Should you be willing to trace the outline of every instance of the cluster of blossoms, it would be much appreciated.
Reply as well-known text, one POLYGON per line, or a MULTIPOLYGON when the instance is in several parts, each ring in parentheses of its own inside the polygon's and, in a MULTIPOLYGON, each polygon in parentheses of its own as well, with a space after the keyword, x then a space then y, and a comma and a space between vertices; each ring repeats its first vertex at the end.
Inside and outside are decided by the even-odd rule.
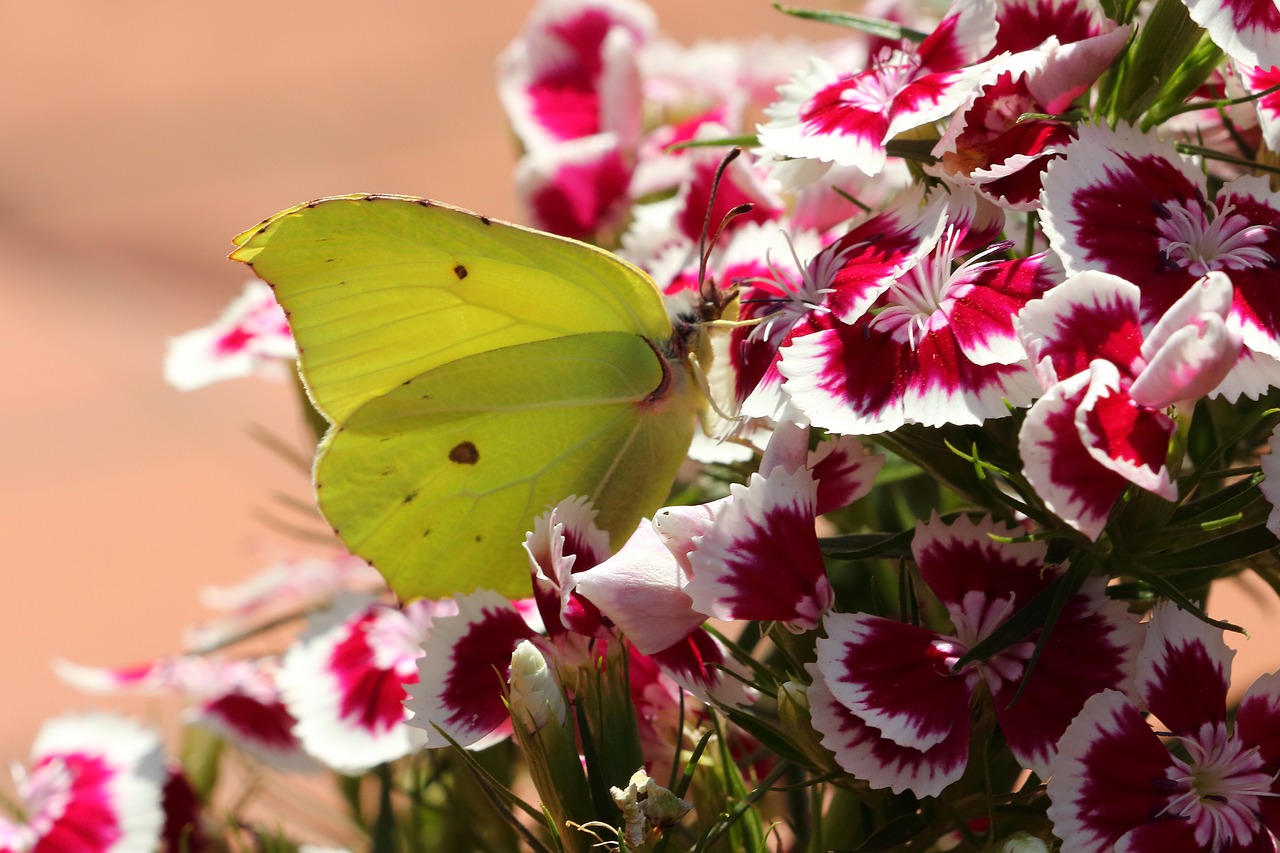
MULTIPOLYGON (((354 778, 351 834, 380 849, 723 849, 1276 850, 1280 827, 1280 676, 1262 676, 1232 705, 1229 652, 1209 596, 1215 581, 1249 570, 1280 592, 1280 431, 1271 432, 1280 371, 1280 8, 1274 0, 957 0, 946 10, 885 5, 877 18, 807 11, 846 37, 828 43, 670 44, 639 0, 544 0, 500 62, 500 93, 522 151, 516 182, 529 225, 611 248, 651 274, 677 316, 689 316, 708 283, 732 296, 730 319, 707 329, 717 358, 705 381, 716 410, 689 453, 700 464, 678 504, 661 509, 614 552, 587 499, 571 495, 528 523, 529 598, 512 601, 485 590, 443 601, 394 602, 371 567, 349 554, 288 562, 207 602, 223 614, 194 631, 184 653, 125 670, 60 664, 60 675, 88 690, 181 693, 191 721, 265 765, 290 773, 325 767, 354 778), (307 622, 276 654, 237 655, 238 642, 292 618, 307 622), (540 808, 517 798, 517 770, 536 788, 540 808), (375 815, 360 805, 361 785, 381 792, 375 815)), ((194 786, 153 737, 122 721, 87 716, 50 723, 17 787, 21 814, 0 821, 0 851, 53 850, 72 832, 85 850, 200 849, 208 843, 211 782, 194 786)), ((284 367, 295 355, 286 320, 267 288, 255 282, 217 324, 173 341, 165 370, 178 388, 284 367)))

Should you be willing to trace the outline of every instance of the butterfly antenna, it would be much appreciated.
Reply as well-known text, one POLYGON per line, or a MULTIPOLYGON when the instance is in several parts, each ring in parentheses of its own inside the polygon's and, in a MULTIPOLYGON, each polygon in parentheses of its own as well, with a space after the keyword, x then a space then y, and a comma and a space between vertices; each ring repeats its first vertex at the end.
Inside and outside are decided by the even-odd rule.
MULTIPOLYGON (((712 308, 717 318, 727 303, 732 300, 732 295, 719 293, 707 294, 706 272, 711 252, 729 223, 735 218, 751 211, 755 205, 745 202, 727 211, 711 235, 713 213, 720 184, 728 167, 743 152, 740 147, 734 146, 725 156, 718 165, 714 175, 706 212, 699 242, 699 266, 698 277, 699 289, 702 299, 704 315, 708 313, 707 308, 712 308)), ((705 321, 716 317, 703 316, 705 321)))

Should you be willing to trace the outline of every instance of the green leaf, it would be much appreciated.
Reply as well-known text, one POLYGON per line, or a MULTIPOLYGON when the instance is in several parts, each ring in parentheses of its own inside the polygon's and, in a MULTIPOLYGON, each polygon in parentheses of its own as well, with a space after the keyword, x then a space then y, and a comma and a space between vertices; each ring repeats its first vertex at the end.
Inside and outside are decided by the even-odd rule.
POLYGON ((1260 524, 1203 542, 1171 554, 1147 557, 1143 562, 1150 568, 1159 572, 1173 570, 1221 566, 1280 546, 1280 540, 1263 525, 1260 524))
POLYGON ((1260 498, 1260 494, 1256 487, 1263 479, 1260 473, 1253 475, 1178 506, 1171 519, 1171 524, 1176 526, 1197 525, 1219 518, 1237 514, 1260 498))
POLYGON ((888 20, 867 17, 846 12, 798 8, 775 3, 774 8, 783 13, 797 18, 831 24, 864 32, 877 37, 897 41, 904 39, 917 43, 921 42, 928 36, 925 32, 905 27, 888 20))
POLYGON ((989 635, 973 647, 957 661, 954 668, 958 669, 968 663, 988 659, 1019 642, 1036 630, 1041 629, 1048 633, 1065 603, 1074 594, 1083 578, 1083 561, 1078 561, 1065 573, 1045 587, 989 635))
POLYGON ((819 546, 824 555, 844 560, 866 559, 876 557, 891 559, 912 559, 910 543, 914 534, 914 529, 896 533, 850 534, 819 538, 819 546))

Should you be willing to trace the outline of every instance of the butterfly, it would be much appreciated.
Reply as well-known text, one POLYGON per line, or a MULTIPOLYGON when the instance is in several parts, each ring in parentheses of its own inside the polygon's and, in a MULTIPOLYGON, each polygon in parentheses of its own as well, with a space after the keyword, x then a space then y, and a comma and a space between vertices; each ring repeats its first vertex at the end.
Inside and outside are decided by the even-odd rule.
POLYGON ((644 271, 602 249, 426 200, 402 196, 361 195, 325 198, 282 211, 236 237, 232 255, 273 287, 298 345, 300 375, 315 409, 331 424, 317 449, 312 475, 320 510, 349 549, 375 566, 402 599, 449 597, 488 587, 514 599, 531 594, 529 565, 520 536, 546 508, 572 495, 589 497, 616 549, 665 500, 691 440, 704 401, 693 363, 709 361, 700 308, 672 322, 656 285, 644 271))

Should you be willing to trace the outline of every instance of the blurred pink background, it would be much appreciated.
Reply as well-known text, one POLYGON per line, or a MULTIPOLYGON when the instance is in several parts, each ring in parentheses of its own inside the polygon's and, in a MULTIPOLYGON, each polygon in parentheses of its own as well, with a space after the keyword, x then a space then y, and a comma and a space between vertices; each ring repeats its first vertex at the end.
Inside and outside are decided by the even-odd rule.
MULTIPOLYGON (((372 191, 426 195, 504 218, 517 217, 510 176, 515 159, 495 92, 495 58, 519 29, 531 3, 475 4, 419 0, 334 4, 289 0, 176 3, 157 0, 46 0, 7 4, 0 27, 0 79, 5 79, 0 196, 0 381, 4 402, 0 431, 0 530, 4 536, 4 585, 0 593, 0 669, 9 698, 0 704, 0 763, 25 757, 40 720, 70 708, 115 706, 172 727, 174 708, 144 701, 113 702, 81 695, 57 682, 48 667, 55 656, 93 665, 124 665, 179 650, 183 629, 202 615, 197 589, 241 580, 296 545, 255 518, 281 494, 308 499, 307 478, 249 436, 255 424, 302 448, 303 433, 289 386, 243 379, 184 394, 163 384, 160 367, 166 337, 209 323, 242 288, 246 272, 225 258, 232 235, 285 206, 327 194, 372 191)), ((768 33, 827 38, 829 29, 780 16, 763 0, 654 1, 663 28, 681 41, 768 33)), ((1274 669, 1274 646, 1255 638, 1241 669, 1274 669)), ((1239 604, 1228 615, 1255 629, 1277 613, 1239 604)))

